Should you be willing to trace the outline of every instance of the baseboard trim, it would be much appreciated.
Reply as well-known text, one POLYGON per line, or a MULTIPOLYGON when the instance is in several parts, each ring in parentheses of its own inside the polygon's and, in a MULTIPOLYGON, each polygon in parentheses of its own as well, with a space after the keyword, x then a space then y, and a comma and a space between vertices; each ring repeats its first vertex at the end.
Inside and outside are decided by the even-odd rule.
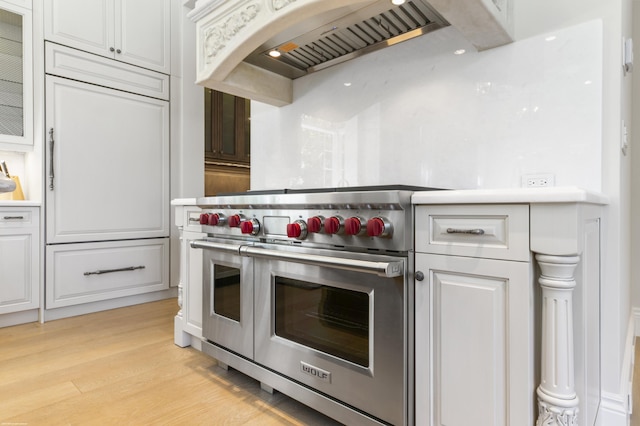
POLYGON ((628 426, 629 422, 630 414, 628 411, 628 405, 627 396, 616 394, 603 392, 601 399, 601 404, 597 418, 596 425, 601 426, 628 426))
POLYGON ((38 309, 34 309, 30 310, 3 314, 0 315, 0 328, 23 324, 38 321, 38 309))
MULTIPOLYGON (((43 322, 76 316, 129 306, 161 300, 169 298, 177 297, 177 287, 172 287, 168 289, 150 293, 146 293, 120 298, 106 300, 97 302, 93 302, 70 306, 45 310, 43 314, 43 322)), ((176 305, 176 311, 180 308, 176 305)))
POLYGON ((633 308, 629 319, 625 347, 620 383, 620 393, 602 392, 600 408, 597 416, 596 425, 601 426, 628 426, 630 422, 630 417, 633 407, 632 400, 633 380, 635 357, 635 338, 640 330, 640 308, 633 308))
POLYGON ((634 328, 634 336, 636 337, 640 337, 640 307, 636 307, 632 308, 632 313, 634 328))

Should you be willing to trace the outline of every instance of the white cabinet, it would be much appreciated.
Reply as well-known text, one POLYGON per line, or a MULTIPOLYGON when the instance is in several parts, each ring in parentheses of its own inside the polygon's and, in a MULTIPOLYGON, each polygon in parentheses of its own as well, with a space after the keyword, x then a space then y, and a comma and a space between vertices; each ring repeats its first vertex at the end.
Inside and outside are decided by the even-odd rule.
POLYGON ((165 101, 58 77, 46 76, 46 127, 49 139, 47 143, 47 244, 58 243, 113 240, 131 238, 168 237, 169 231, 169 103, 165 101))
POLYGON ((170 216, 169 193, 169 123, 168 76, 52 43, 46 41, 45 122, 47 137, 45 153, 46 193, 46 313, 60 318, 66 312, 86 311, 100 302, 169 289, 169 228, 170 216))
POLYGON ((424 280, 416 283, 416 421, 421 425, 532 425, 533 402, 532 357, 532 339, 529 303, 532 286, 529 279, 529 264, 522 262, 487 260, 417 253, 416 258, 416 269, 424 274, 424 280))
POLYGON ((176 316, 174 323, 175 344, 182 347, 197 345, 202 336, 203 287, 202 270, 203 272, 202 250, 192 248, 189 243, 194 240, 201 239, 207 235, 202 232, 199 222, 200 208, 194 205, 195 200, 174 200, 176 225, 180 233, 180 269, 178 302, 181 309, 176 316))
POLYGON ((47 245, 47 254, 46 282, 50 285, 46 293, 46 309, 57 308, 163 290, 168 289, 169 257, 169 243, 167 238, 156 239, 57 245, 47 245))
POLYGON ((170 70, 170 0, 44 0, 45 39, 51 41, 138 66, 169 74, 170 70))
POLYGON ((416 425, 526 425, 595 424, 602 401, 600 390, 601 352, 600 331, 602 214, 607 200, 602 195, 574 188, 551 188, 542 190, 434 191, 414 194, 416 230, 415 295, 416 425))
POLYGON ((39 308, 39 207, 0 207, 0 314, 4 314, 39 308))
POLYGON ((31 150, 33 144, 33 80, 32 11, 28 8, 17 5, 13 2, 0 0, 0 61, 0 150, 19 151, 31 150))
POLYGON ((533 337, 533 287, 529 248, 529 211, 526 205, 497 205, 493 206, 417 206, 416 214, 416 312, 416 425, 468 426, 530 425, 534 422, 533 337))

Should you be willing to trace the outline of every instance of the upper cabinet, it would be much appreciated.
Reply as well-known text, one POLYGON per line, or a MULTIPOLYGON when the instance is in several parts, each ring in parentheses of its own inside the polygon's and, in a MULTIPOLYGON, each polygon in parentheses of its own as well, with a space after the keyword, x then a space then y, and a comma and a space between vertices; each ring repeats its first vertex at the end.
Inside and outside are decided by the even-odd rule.
POLYGON ((0 0, 0 150, 19 151, 29 150, 33 145, 32 127, 33 123, 33 80, 32 57, 32 13, 30 8, 18 6, 15 0, 11 2, 0 0))
POLYGON ((170 72, 170 0, 48 0, 44 2, 45 24, 45 39, 92 53, 167 74, 170 72))

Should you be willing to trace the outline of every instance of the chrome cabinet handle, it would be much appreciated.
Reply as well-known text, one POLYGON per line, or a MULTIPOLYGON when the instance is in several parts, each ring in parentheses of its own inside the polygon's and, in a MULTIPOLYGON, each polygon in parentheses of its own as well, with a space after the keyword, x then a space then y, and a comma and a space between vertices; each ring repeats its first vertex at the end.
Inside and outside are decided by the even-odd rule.
POLYGON ((23 220, 24 218, 24 216, 4 216, 3 219, 6 220, 23 220))
POLYGON ((84 273, 85 276, 94 275, 98 275, 110 273, 129 271, 132 271, 141 269, 145 269, 144 265, 140 266, 133 266, 121 268, 111 269, 99 270, 95 271, 85 272, 84 273))
POLYGON ((191 217, 189 218, 189 222, 198 222, 198 224, 200 220, 199 218, 195 218, 191 217))
POLYGON ((54 129, 52 127, 49 132, 50 140, 49 139, 50 159, 50 164, 49 177, 50 181, 49 188, 51 190, 55 189, 54 188, 54 136, 53 138, 54 133, 54 129))
POLYGON ((478 235, 482 235, 486 232, 482 229, 471 229, 467 230, 461 229, 449 228, 445 231, 449 234, 465 234, 478 235))

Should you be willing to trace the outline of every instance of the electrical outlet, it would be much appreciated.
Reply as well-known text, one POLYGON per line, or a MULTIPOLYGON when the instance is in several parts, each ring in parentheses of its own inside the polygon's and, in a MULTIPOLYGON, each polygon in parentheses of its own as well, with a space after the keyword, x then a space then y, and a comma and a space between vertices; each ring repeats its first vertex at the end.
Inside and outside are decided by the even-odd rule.
POLYGON ((555 185, 554 178, 554 174, 530 174, 528 175, 523 175, 522 180, 522 186, 528 188, 551 187, 555 185))

